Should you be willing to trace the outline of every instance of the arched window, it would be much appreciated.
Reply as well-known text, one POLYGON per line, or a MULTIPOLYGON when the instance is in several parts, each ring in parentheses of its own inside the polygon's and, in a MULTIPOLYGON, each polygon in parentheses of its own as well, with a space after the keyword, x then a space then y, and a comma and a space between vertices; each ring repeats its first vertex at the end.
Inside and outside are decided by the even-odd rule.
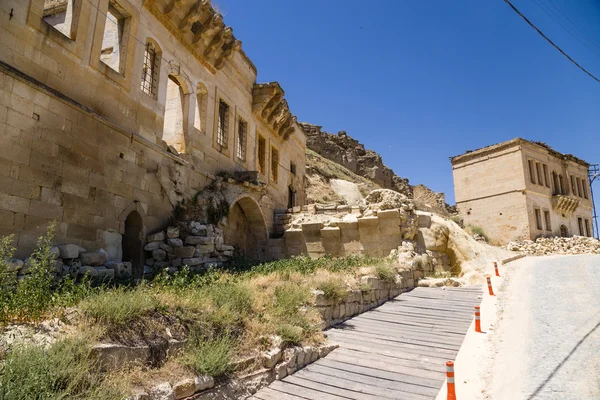
POLYGON ((152 39, 148 39, 145 47, 144 58, 141 77, 141 90, 145 93, 154 98, 157 98, 158 88, 158 84, 160 68, 161 54, 160 48, 158 46, 152 39))
POLYGON ((185 141, 187 125, 187 113, 186 113, 188 101, 187 90, 180 78, 174 75, 170 75, 167 84, 163 134, 163 140, 169 145, 173 146, 178 152, 183 153, 186 149, 186 145, 185 141))
POLYGON ((566 237, 568 236, 568 232, 567 228, 564 224, 560 226, 560 236, 562 237, 566 237))

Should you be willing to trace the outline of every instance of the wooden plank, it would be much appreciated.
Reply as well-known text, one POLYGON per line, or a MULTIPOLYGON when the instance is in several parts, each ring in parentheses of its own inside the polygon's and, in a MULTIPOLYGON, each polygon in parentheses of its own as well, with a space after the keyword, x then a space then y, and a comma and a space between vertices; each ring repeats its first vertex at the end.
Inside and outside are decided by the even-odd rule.
POLYGON ((445 331, 445 328, 432 327, 432 328, 409 325, 398 325, 381 324, 376 321, 371 321, 365 320, 363 321, 353 321, 349 324, 342 326, 333 328, 332 330, 354 331, 358 330, 366 332, 377 333, 381 331, 391 331, 392 334, 401 333, 412 335, 418 335, 418 337, 424 340, 429 339, 433 339, 433 341, 448 340, 451 342, 458 339, 461 341, 470 324, 468 325, 464 325, 463 329, 450 332, 445 331))
POLYGON ((439 360, 445 367, 445 362, 450 359, 447 354, 442 355, 436 354, 432 354, 423 350, 422 348, 416 349, 410 349, 404 348, 396 349, 392 349, 384 347, 374 347, 363 341, 358 341, 352 342, 348 341, 344 341, 343 344, 344 349, 369 353, 376 356, 382 356, 391 357, 397 359, 413 359, 417 360, 421 359, 426 360, 439 360))
POLYGON ((428 358, 421 355, 407 352, 393 355, 387 354, 380 354, 372 352, 367 352, 355 349, 345 348, 339 348, 334 352, 337 353, 347 355, 351 357, 358 357, 377 360, 384 360, 389 363, 403 365, 420 365, 427 369, 431 369, 437 371, 444 370, 447 359, 434 357, 428 358))
POLYGON ((303 397, 292 395, 282 392, 277 391, 269 387, 265 387, 256 393, 250 400, 254 399, 263 400, 303 400, 308 398, 303 397))
POLYGON ((387 363, 385 359, 377 361, 376 360, 358 357, 354 357, 339 353, 333 352, 329 359, 332 360, 342 362, 353 365, 361 366, 369 368, 399 373, 433 379, 440 379, 443 381, 445 378, 445 372, 438 369, 438 371, 434 371, 427 369, 419 368, 419 366, 409 366, 387 363))
POLYGON ((368 382, 360 382, 336 375, 328 375, 310 370, 304 369, 294 374, 294 377, 308 380, 312 382, 332 386, 337 388, 370 395, 377 396, 377 398, 396 399, 403 398, 401 399, 422 400, 429 399, 430 397, 419 394, 403 391, 394 392, 383 386, 378 386, 376 382, 372 381, 368 382))
POLYGON ((362 315, 346 322, 343 326, 357 326, 359 323, 364 322, 373 323, 383 327, 386 326, 399 328, 403 326, 409 328, 433 331, 435 330, 450 333, 463 334, 471 323, 471 321, 466 322, 455 322, 452 324, 436 324, 432 321, 428 322, 407 317, 394 319, 390 317, 379 314, 370 314, 368 315, 362 315))
POLYGON ((426 342, 415 338, 397 337, 396 340, 388 340, 384 338, 378 338, 374 336, 365 335, 362 331, 342 331, 336 330, 335 333, 330 331, 330 335, 340 335, 344 337, 343 335, 348 335, 367 340, 371 343, 385 345, 394 345, 403 347, 410 346, 418 346, 440 350, 457 351, 461 344, 439 343, 426 342))
POLYGON ((367 393, 355 391, 313 381, 299 377, 295 375, 292 375, 285 378, 284 382, 292 383, 302 387, 312 389, 320 392, 327 393, 347 399, 360 400, 376 400, 381 397, 367 393))
POLYGON ((317 365, 325 366, 350 372, 371 376, 375 376, 384 379, 401 382, 414 384, 431 388, 438 389, 442 386, 443 380, 427 378, 413 375, 390 371, 388 371, 365 367, 357 365, 339 362, 334 360, 329 360, 327 357, 318 361, 317 365))
POLYGON ((337 369, 322 365, 313 364, 305 368, 306 369, 328 376, 338 376, 346 379, 364 383, 372 384, 392 390, 420 395, 429 396, 426 398, 431 398, 436 396, 439 390, 437 388, 433 388, 410 383, 385 379, 375 376, 371 376, 337 369))
POLYGON ((307 387, 297 385, 289 382, 279 381, 275 381, 271 383, 270 387, 275 390, 281 392, 291 395, 301 396, 303 398, 311 400, 334 400, 347 399, 347 397, 341 397, 317 390, 312 389, 307 387))

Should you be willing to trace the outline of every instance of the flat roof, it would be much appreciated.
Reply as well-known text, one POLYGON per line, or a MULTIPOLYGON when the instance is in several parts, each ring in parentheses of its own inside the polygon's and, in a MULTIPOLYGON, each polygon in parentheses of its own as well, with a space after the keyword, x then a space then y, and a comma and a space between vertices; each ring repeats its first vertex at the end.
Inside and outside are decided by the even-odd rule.
POLYGON ((513 139, 503 142, 483 147, 478 149, 466 151, 465 153, 456 156, 450 157, 451 163, 454 164, 457 162, 465 161, 496 152, 505 148, 512 147, 512 146, 525 144, 544 149, 551 155, 559 159, 571 161, 589 168, 590 163, 587 162, 571 154, 561 153, 553 149, 544 142, 532 141, 518 137, 513 139))

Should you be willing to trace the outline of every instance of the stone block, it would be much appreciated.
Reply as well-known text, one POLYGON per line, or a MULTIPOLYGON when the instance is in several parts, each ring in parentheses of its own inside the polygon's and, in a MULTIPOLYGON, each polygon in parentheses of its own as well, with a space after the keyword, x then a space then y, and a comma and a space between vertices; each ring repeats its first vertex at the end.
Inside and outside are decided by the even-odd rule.
POLYGON ((389 210, 381 210, 377 211, 377 216, 380 220, 380 224, 382 224, 384 219, 385 220, 392 220, 393 223, 399 222, 400 215, 398 210, 396 209, 393 209, 389 210))
POLYGON ((172 227, 168 227, 167 232, 167 237, 172 239, 175 238, 179 238, 180 232, 179 227, 173 226, 172 227))
POLYGON ((215 251, 215 246, 212 244, 208 244, 206 245, 199 245, 195 246, 196 250, 195 254, 200 254, 202 255, 211 253, 215 251))
POLYGON ((215 239, 214 237, 193 236, 189 236, 185 238, 185 243, 189 245, 214 245, 215 239))
POLYGON ((165 382, 155 386, 151 389, 149 393, 150 393, 151 399, 162 400, 176 400, 176 398, 172 387, 169 382, 165 382))
POLYGON ((165 233, 162 231, 161 231, 147 236, 147 241, 150 242, 155 242, 164 241, 165 239, 165 233))
POLYGON ((181 247, 183 246, 183 242, 182 239, 176 238, 168 238, 167 240, 167 244, 175 248, 177 247, 181 247))
POLYGON ((197 392, 205 390, 213 387, 215 383, 214 382, 214 378, 210 376, 204 375, 199 375, 194 378, 195 386, 195 391, 197 392))
POLYGON ((419 228, 429 228, 431 225, 431 217, 430 215, 420 214, 417 217, 417 223, 419 228))
POLYGON ((196 248, 192 246, 185 246, 183 247, 178 247, 174 248, 174 254, 175 258, 190 258, 194 256, 196 248))
POLYGON ((323 223, 317 222, 313 223, 303 223, 301 226, 302 231, 306 234, 308 232, 316 232, 315 235, 317 235, 323 227, 323 223))
POLYGON ((187 379, 181 380, 177 382, 173 385, 173 392, 176 399, 183 399, 187 397, 192 396, 196 391, 195 379, 189 378, 187 379))
POLYGON ((169 245, 164 243, 160 243, 160 249, 164 250, 165 251, 169 254, 172 254, 173 252, 173 247, 169 245))
POLYGON ((79 257, 83 265, 96 266, 103 266, 106 262, 107 257, 105 252, 87 252, 79 254, 79 257))
POLYGON ((160 242, 154 241, 156 242, 150 242, 148 243, 144 246, 144 250, 149 251, 153 251, 160 248, 161 242, 160 242))
POLYGON ((154 260, 159 261, 163 261, 165 260, 167 255, 165 250, 161 249, 156 249, 152 251, 152 256, 154 260))
POLYGON ((179 268, 183 266, 183 262, 181 258, 178 258, 171 260, 171 263, 172 267, 179 268))
POLYGON ((184 258, 182 261, 183 265, 191 266, 195 266, 200 265, 205 262, 205 259, 201 257, 196 257, 198 258, 184 258))

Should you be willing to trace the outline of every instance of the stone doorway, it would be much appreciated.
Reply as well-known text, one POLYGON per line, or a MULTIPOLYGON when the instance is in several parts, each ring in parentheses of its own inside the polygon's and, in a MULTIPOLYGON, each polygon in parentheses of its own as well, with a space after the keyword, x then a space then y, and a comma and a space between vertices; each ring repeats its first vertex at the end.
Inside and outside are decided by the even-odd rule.
POLYGON ((138 211, 133 211, 128 214, 124 224, 125 226, 123 237, 122 250, 123 248, 123 261, 127 261, 132 263, 133 278, 142 278, 143 274, 143 233, 143 220, 138 211))
POLYGON ((568 237, 568 232, 567 228, 564 224, 560 226, 560 236, 563 237, 568 237))
POLYGON ((223 231, 225 244, 237 247, 247 257, 259 260, 265 259, 267 239, 267 228, 260 208, 256 202, 250 197, 245 197, 234 202, 230 209, 229 215, 227 219, 227 223, 223 231))

